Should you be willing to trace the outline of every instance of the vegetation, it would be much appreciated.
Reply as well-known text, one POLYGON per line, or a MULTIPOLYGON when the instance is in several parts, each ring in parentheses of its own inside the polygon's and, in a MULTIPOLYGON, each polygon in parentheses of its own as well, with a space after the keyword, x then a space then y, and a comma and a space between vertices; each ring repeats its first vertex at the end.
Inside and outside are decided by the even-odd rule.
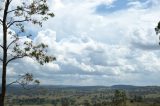
MULTIPOLYGON (((29 22, 32 24, 42 26, 43 21, 47 21, 49 17, 54 17, 53 13, 49 11, 49 8, 47 4, 47 0, 37 0, 21 1, 21 5, 16 5, 18 6, 12 4, 14 0, 1 0, 0 3, 2 7, 0 7, 0 14, 2 14, 2 17, 0 17, 0 25, 2 26, 3 38, 2 36, 3 41, 0 45, 2 52, 2 57, 0 57, 0 61, 2 62, 2 78, 0 98, 0 106, 5 106, 3 105, 10 106, 160 106, 160 87, 152 86, 145 87, 129 86, 118 86, 108 87, 98 86, 87 87, 53 86, 42 86, 38 88, 33 89, 29 91, 25 89, 22 89, 31 82, 38 84, 41 83, 37 80, 34 80, 32 74, 27 72, 23 75, 19 76, 19 78, 7 85, 11 85, 15 83, 20 84, 23 88, 21 88, 18 86, 9 87, 6 95, 7 84, 6 83, 7 77, 6 79, 7 68, 8 64, 13 61, 22 58, 27 57, 35 59, 38 63, 42 65, 50 62, 56 60, 56 57, 46 55, 46 50, 48 46, 42 43, 36 45, 32 41, 26 41, 22 44, 18 43, 21 39, 22 36, 28 38, 32 36, 25 31, 27 31, 25 27, 29 22), (8 42, 8 36, 11 36, 12 41, 8 42)), ((157 35, 160 35, 160 21, 155 29, 157 35)), ((30 87, 34 87, 32 84, 30 87)), ((160 41, 160 36, 159 39, 160 41)))
POLYGON ((18 86, 14 86, 9 88, 8 89, 7 98, 6 102, 6 106, 160 106, 160 100, 159 102, 160 96, 160 87, 154 86, 139 87, 135 86, 114 86, 110 87, 98 86, 78 87, 70 86, 41 86, 38 88, 30 90, 25 90, 18 86))
POLYGON ((116 90, 114 94, 114 96, 112 102, 114 106, 126 106, 127 98, 125 92, 125 91, 116 90))
MULTIPOLYGON (((42 22, 47 20, 49 17, 53 17, 55 15, 54 14, 49 12, 49 9, 47 5, 47 0, 35 0, 25 1, 21 1, 20 0, 21 4, 16 6, 14 2, 17 2, 14 0, 1 0, 0 3, 2 7, 0 9, 0 14, 3 14, 2 19, 0 17, 0 25, 2 25, 3 33, 3 42, 2 46, 0 43, 0 46, 3 52, 3 54, 0 60, 2 63, 2 88, 0 98, 0 106, 4 106, 4 103, 6 91, 6 79, 7 65, 14 60, 26 57, 34 58, 36 60, 42 65, 45 63, 51 62, 51 61, 55 60, 55 57, 50 56, 46 55, 46 51, 47 45, 43 44, 43 43, 36 45, 33 44, 32 41, 25 41, 23 45, 23 49, 21 46, 18 42, 22 36, 30 37, 32 35, 26 33, 26 29, 25 26, 27 23, 25 22, 30 22, 31 24, 35 24, 41 26, 42 26, 42 22), (10 43, 7 38, 9 36, 13 37, 12 38, 12 40, 10 43), (10 31, 10 29, 14 30, 15 31, 10 31)), ((26 80, 25 83, 21 83, 21 85, 24 85, 29 83, 27 82, 33 81, 32 76, 32 75, 27 73, 26 76, 23 77, 23 80, 26 80)), ((34 82, 36 83, 40 81, 36 80, 34 82)), ((19 81, 14 81, 15 83, 19 81)))

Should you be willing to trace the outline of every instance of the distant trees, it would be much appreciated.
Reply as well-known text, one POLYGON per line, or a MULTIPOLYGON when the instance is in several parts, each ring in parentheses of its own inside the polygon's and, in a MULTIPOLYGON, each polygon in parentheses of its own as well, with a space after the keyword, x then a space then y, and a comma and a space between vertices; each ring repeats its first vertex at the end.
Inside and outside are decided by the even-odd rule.
POLYGON ((139 96, 135 95, 133 99, 133 101, 138 102, 142 102, 143 101, 143 97, 141 96, 139 96))
MULTIPOLYGON (((52 61, 56 59, 55 57, 46 55, 46 49, 48 46, 42 43, 38 44, 39 45, 34 45, 32 41, 26 41, 22 44, 21 44, 17 42, 21 40, 21 36, 26 36, 27 38, 31 36, 31 35, 26 33, 26 29, 25 25, 30 22, 32 24, 38 25, 42 27, 42 22, 47 20, 49 17, 53 17, 54 15, 53 13, 49 11, 49 8, 47 4, 47 0, 1 0, 0 3, 0 5, 3 7, 0 7, 0 14, 2 14, 2 17, 0 17, 0 24, 2 27, 3 36, 2 39, 2 44, 0 44, 0 47, 2 52, 2 56, 0 59, 0 60, 2 63, 2 87, 0 99, 0 106, 4 106, 4 103, 6 91, 6 77, 7 67, 9 63, 15 60, 26 57, 34 58, 36 60, 42 65, 45 63, 51 62, 52 61), (10 43, 7 38, 10 35, 12 37, 12 41, 10 43), (18 2, 19 5, 15 5, 17 4, 14 2, 18 2), (14 30, 14 32, 10 30, 10 29, 14 30), (23 44, 23 48, 21 47, 23 44)), ((27 80, 32 80, 31 75, 27 74, 29 76, 25 77, 23 77, 27 80)), ((39 81, 34 81, 37 82, 39 81)))
POLYGON ((112 102, 113 106, 126 106, 127 97, 125 91, 116 90, 114 94, 114 96, 112 100, 112 102))
POLYGON ((84 100, 84 106, 91 106, 91 105, 88 100, 84 100))
POLYGON ((69 99, 65 98, 62 98, 61 101, 61 105, 64 106, 70 106, 69 99))

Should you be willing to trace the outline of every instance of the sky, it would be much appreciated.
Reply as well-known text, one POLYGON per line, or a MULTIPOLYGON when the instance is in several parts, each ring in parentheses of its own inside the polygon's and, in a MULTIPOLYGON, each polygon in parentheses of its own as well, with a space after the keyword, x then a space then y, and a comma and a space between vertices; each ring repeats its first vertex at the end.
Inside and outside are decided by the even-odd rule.
MULTIPOLYGON (((132 85, 160 85, 159 81, 160 75, 160 47, 158 44, 158 37, 155 32, 154 29, 160 20, 160 0, 48 0, 50 10, 54 12, 55 17, 50 19, 44 23, 42 28, 35 26, 27 25, 28 29, 34 36, 31 40, 36 44, 43 42, 49 46, 48 50, 48 54, 56 57, 58 59, 56 61, 46 64, 42 66, 32 59, 26 58, 16 61, 12 62, 8 67, 7 74, 8 82, 15 80, 19 74, 22 74, 26 72, 33 73, 36 79, 40 80, 41 84, 58 85, 78 85, 83 86, 102 85, 107 86, 119 84, 132 85)), ((0 30, 0 36, 2 36, 2 30, 0 30)), ((23 40, 29 39, 24 37, 23 37, 23 40)))

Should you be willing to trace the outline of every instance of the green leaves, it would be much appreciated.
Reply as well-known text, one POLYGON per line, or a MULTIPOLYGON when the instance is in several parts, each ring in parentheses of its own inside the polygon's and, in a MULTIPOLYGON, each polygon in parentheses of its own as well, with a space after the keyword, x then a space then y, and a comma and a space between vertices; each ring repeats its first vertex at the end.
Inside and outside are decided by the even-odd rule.
POLYGON ((42 65, 45 63, 49 63, 49 62, 57 60, 55 59, 57 58, 50 56, 46 55, 46 47, 47 49, 48 45, 46 45, 42 43, 41 44, 34 46, 33 45, 32 52, 28 55, 33 58, 34 58, 42 65))
MULTIPOLYGON (((5 17, 2 17, 5 19, 0 19, 0 24, 3 25, 5 24, 6 27, 4 27, 5 31, 4 33, 11 35, 13 40, 7 45, 6 46, 5 50, 8 50, 7 56, 8 60, 6 58, 6 64, 7 64, 14 60, 25 57, 29 57, 32 58, 42 65, 45 63, 48 63, 53 61, 57 59, 53 56, 51 56, 47 55, 47 51, 48 45, 41 43, 37 45, 36 45, 31 41, 25 41, 23 44, 19 42, 20 40, 19 36, 20 34, 24 36, 27 35, 26 32, 25 27, 26 23, 30 22, 31 24, 38 25, 42 27, 42 24, 43 22, 48 20, 50 16, 51 17, 53 17, 55 15, 51 12, 50 11, 47 2, 47 0, 33 0, 22 2, 20 5, 16 6, 12 5, 12 2, 15 2, 15 0, 8 0, 4 1, 0 1, 1 5, 2 4, 3 2, 4 8, 1 8, 1 6, 0 7, 0 12, 4 12, 4 14, 2 13, 5 17), (11 31, 6 31, 11 27, 16 30, 16 34, 15 34, 11 31), (8 7, 12 7, 11 10, 7 10, 11 8, 8 7), (12 46, 12 50, 10 50, 11 48, 12 46), (4 11, 5 9, 5 13, 4 11)), ((28 84, 28 82, 33 82, 33 81, 38 84, 41 83, 37 80, 33 80, 33 75, 28 73, 21 77, 21 82, 18 82, 25 85, 26 84, 28 84)), ((8 43, 7 40, 2 42, 7 42, 6 44, 8 43)), ((28 38, 31 36, 29 35, 30 36, 25 36, 28 38)), ((7 36, 6 34, 5 38, 7 36)))
POLYGON ((13 49, 11 55, 12 53, 13 58, 9 59, 7 63, 11 62, 10 61, 25 57, 29 57, 36 60, 36 61, 42 65, 44 65, 44 63, 48 63, 56 60, 57 59, 53 56, 51 56, 47 55, 47 51, 48 45, 47 45, 43 43, 41 43, 37 45, 33 44, 33 42, 31 41, 25 41, 23 44, 23 46, 17 42, 21 39, 17 36, 12 36, 16 39, 14 41, 16 42, 11 42, 14 44, 13 49))
POLYGON ((31 22, 32 24, 39 25, 41 28, 42 26, 43 21, 45 21, 49 19, 49 17, 54 17, 54 13, 50 12, 47 2, 47 0, 31 0, 31 2, 28 1, 24 2, 20 5, 7 12, 8 16, 11 16, 9 17, 8 18, 8 19, 12 17, 15 17, 11 19, 13 20, 8 20, 8 28, 14 26, 12 25, 16 25, 17 28, 23 32, 25 31, 24 22, 31 22), (23 29, 22 27, 23 25, 23 29), (19 20, 16 20, 17 19, 19 20))
MULTIPOLYGON (((20 33, 23 37, 24 36, 29 34, 26 34, 25 25, 29 22, 33 24, 38 25, 42 27, 42 22, 48 20, 48 17, 53 17, 53 13, 51 13, 49 12, 49 8, 46 0, 25 0, 23 3, 19 4, 18 2, 18 6, 14 6, 12 3, 12 2, 16 2, 16 0, 2 0, 4 1, 0 1, 0 14, 3 14, 3 16, 1 16, 3 19, 0 18, 0 25, 2 25, 3 33, 3 47, 1 44, 0 46, 3 50, 3 59, 0 58, 0 59, 2 62, 3 69, 2 70, 2 93, 0 101, 0 105, 3 106, 4 106, 5 97, 6 89, 6 77, 7 67, 8 63, 9 63, 14 60, 25 57, 30 57, 36 59, 42 66, 45 62, 46 63, 50 62, 56 59, 55 57, 49 56, 46 54, 47 50, 46 49, 48 46, 42 43, 42 44, 37 45, 33 45, 32 41, 27 41, 22 44, 18 42, 20 38, 19 37, 20 33), (13 41, 11 41, 8 45, 8 41, 7 37, 8 35, 12 35, 13 37, 13 41), (10 31, 7 30, 10 28, 15 31, 16 34, 14 34, 10 31), (1 8, 2 5, 5 8, 1 8), (11 48, 9 47, 12 47, 12 50, 10 50, 11 48)), ((24 86, 29 84, 29 82, 33 82, 38 84, 41 83, 37 80, 34 81, 33 78, 32 74, 27 73, 18 80, 13 82, 13 83, 17 83, 23 86, 24 88, 24 86)), ((20 0, 19 0, 20 2, 22 1, 20 0)))
MULTIPOLYGON (((56 58, 52 56, 48 56, 47 53, 47 47, 49 46, 42 43, 37 45, 35 45, 31 42, 33 41, 25 41, 22 47, 21 44, 17 43, 17 42, 19 39, 18 35, 23 33, 23 35, 27 35, 24 33, 26 32, 25 27, 25 22, 31 22, 32 24, 42 26, 43 21, 45 21, 49 19, 49 17, 54 17, 54 13, 50 12, 47 2, 47 0, 32 0, 30 1, 22 2, 22 4, 15 7, 13 6, 12 10, 8 10, 7 12, 7 16, 9 16, 5 18, 9 19, 7 23, 7 28, 14 26, 14 28, 18 33, 13 36, 14 40, 9 44, 7 49, 12 45, 13 45, 13 49, 11 55, 12 53, 13 58, 9 59, 8 62, 8 63, 13 60, 20 58, 27 57, 25 56, 30 57, 36 59, 42 66, 44 63, 48 63, 52 61, 56 60, 56 58), (18 32, 17 30, 18 28, 18 32)), ((10 6, 12 5, 12 1, 15 1, 13 0, 12 0, 9 5, 10 6)), ((12 32, 8 32, 8 34, 12 35, 12 32)))
MULTIPOLYGON (((44 65, 44 63, 48 63, 56 60, 57 59, 53 56, 47 55, 47 51, 48 45, 44 44, 45 43, 41 43, 37 45, 36 45, 31 41, 33 40, 27 41, 26 41, 22 44, 18 43, 21 42, 19 37, 17 36, 19 35, 14 35, 13 38, 14 40, 8 45, 8 49, 12 44, 13 46, 13 48, 11 53, 10 53, 12 57, 13 58, 10 58, 7 62, 7 64, 12 61, 17 59, 25 57, 29 57, 37 61, 39 64, 44 65)), ((10 33, 12 32, 7 32, 10 33)), ((28 36, 29 37, 32 35, 28 36)))
POLYGON ((51 17, 52 17, 56 16, 52 13, 48 13, 47 15, 51 17))
POLYGON ((23 75, 19 75, 19 79, 18 79, 15 81, 13 82, 16 83, 20 84, 23 88, 28 89, 32 89, 27 87, 29 85, 39 85, 40 83, 40 81, 38 80, 34 80, 34 78, 33 74, 29 73, 27 73, 23 75))

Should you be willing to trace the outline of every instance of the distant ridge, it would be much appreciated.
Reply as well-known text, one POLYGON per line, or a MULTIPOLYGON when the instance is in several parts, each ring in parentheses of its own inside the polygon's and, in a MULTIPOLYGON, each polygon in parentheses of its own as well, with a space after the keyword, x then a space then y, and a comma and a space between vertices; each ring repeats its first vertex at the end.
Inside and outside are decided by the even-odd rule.
POLYGON ((136 88, 141 86, 139 86, 127 85, 114 85, 110 87, 113 89, 135 89, 136 88))

